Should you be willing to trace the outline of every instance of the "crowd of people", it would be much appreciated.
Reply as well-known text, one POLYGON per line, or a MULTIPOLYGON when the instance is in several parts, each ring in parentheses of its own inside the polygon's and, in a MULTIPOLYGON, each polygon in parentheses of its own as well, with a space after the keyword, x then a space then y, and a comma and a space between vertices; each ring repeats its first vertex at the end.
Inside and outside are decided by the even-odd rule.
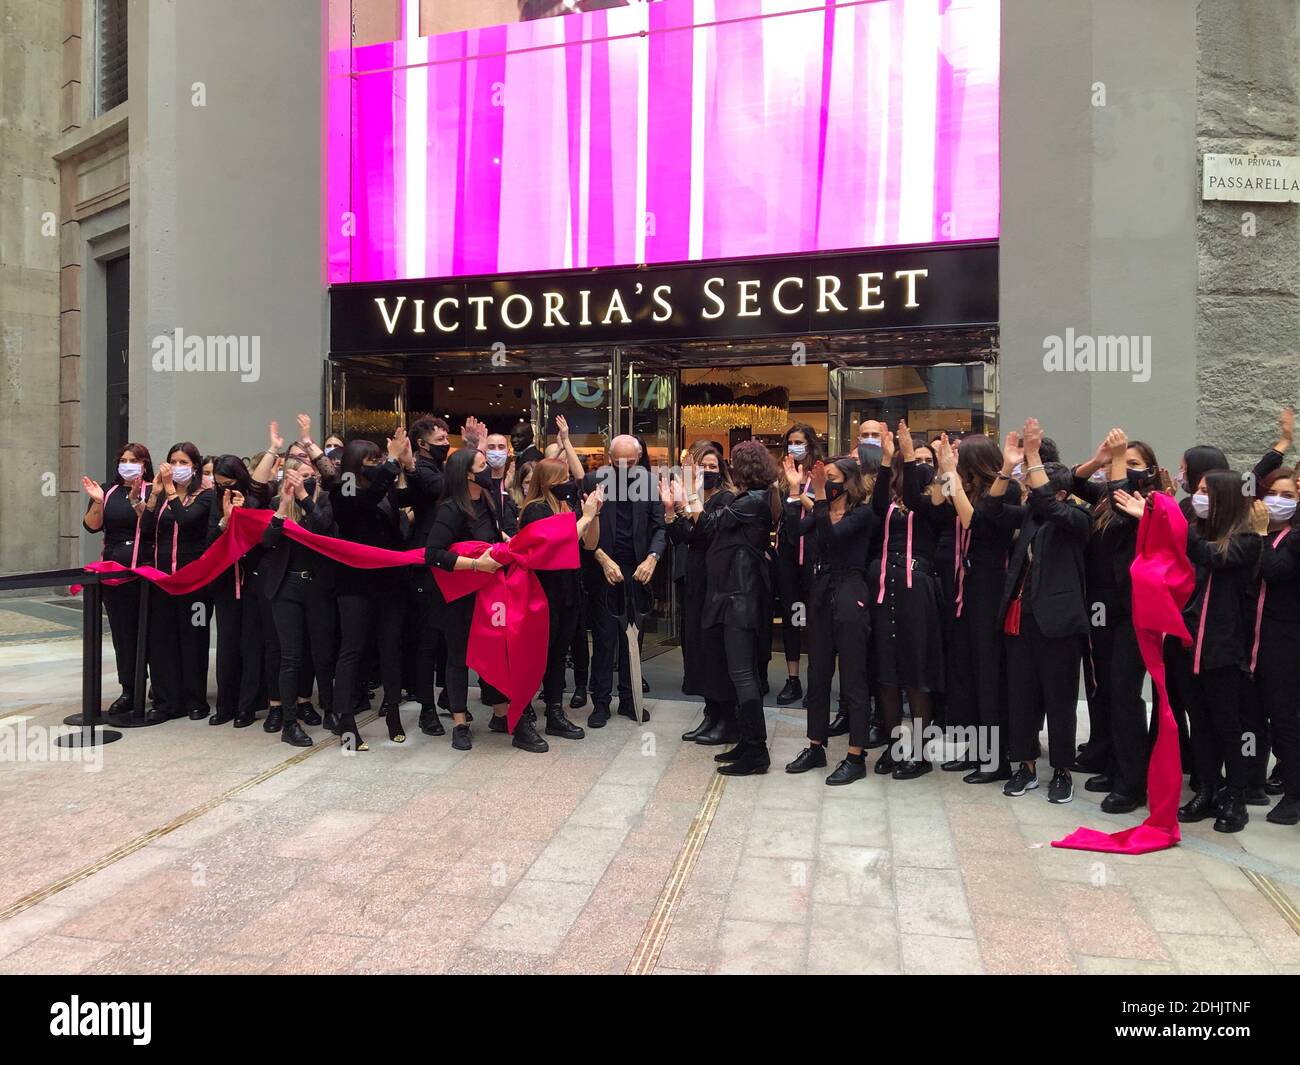
MULTIPOLYGON (((156 468, 144 444, 126 443, 106 484, 85 478, 87 531, 104 534, 104 560, 176 572, 212 546, 239 507, 273 511, 262 541, 206 588, 183 596, 149 592, 147 653, 152 723, 183 717, 242 729, 256 722, 296 747, 313 743, 306 729, 323 725, 351 751, 367 749, 356 722, 377 689, 390 740, 404 742, 403 695, 418 702, 420 732, 443 737, 448 715, 453 748, 472 747, 468 663, 475 598, 444 599, 433 569, 495 571, 501 563, 454 550, 463 541, 504 542, 534 521, 573 512, 581 566, 538 573, 550 610, 541 728, 531 705, 511 732, 507 697, 479 677, 489 727, 526 752, 548 751, 547 736, 576 742, 587 733, 566 714, 592 703, 586 728, 604 728, 616 714, 644 721, 629 634, 650 609, 650 582, 666 553, 677 590, 685 695, 703 702, 703 718, 682 739, 719 748, 718 773, 748 776, 771 768, 764 701, 777 618, 786 670, 777 704, 806 708, 807 747, 784 768, 791 774, 828 769, 828 739, 848 735, 847 754, 824 779, 843 786, 866 777, 870 749, 882 749, 873 771, 903 782, 939 769, 1017 797, 1039 787, 1040 733, 1046 721, 1049 802, 1071 802, 1078 771, 1109 813, 1130 813, 1145 804, 1146 768, 1158 718, 1144 700, 1146 674, 1133 625, 1129 576, 1140 520, 1152 494, 1181 492, 1196 587, 1183 613, 1192 646, 1169 637, 1164 658, 1190 796, 1178 819, 1240 832, 1252 806, 1269 807, 1270 823, 1300 824, 1300 536, 1290 535, 1300 490, 1285 457, 1293 442, 1294 414, 1283 413, 1277 442, 1249 473, 1232 471, 1222 450, 1202 444, 1185 451, 1172 478, 1147 444, 1113 428, 1088 460, 1070 467, 1033 418, 999 443, 984 434, 917 439, 905 423, 861 422, 855 451, 830 457, 810 425, 792 424, 780 446, 696 440, 671 471, 654 470, 638 437, 615 436, 600 470, 587 471, 560 417, 555 440, 539 448, 525 422, 506 437, 470 417, 455 451, 444 419, 423 416, 385 441, 313 439, 311 418, 299 414, 296 439, 286 444, 274 422, 259 454, 203 456, 192 442, 174 444, 156 468), (284 533, 287 520, 310 532, 383 549, 422 549, 424 565, 363 570, 337 563, 284 533), (216 621, 216 710, 208 703, 209 618, 216 621), (1075 746, 1080 678, 1087 696, 1089 741, 1075 746)), ((110 711, 131 708, 142 580, 104 587, 122 694, 110 711)))

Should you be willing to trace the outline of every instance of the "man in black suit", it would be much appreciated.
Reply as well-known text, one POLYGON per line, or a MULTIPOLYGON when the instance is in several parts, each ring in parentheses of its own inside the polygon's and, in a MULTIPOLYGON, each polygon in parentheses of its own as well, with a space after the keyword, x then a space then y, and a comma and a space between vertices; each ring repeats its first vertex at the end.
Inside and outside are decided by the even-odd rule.
POLYGON ((632 604, 638 618, 648 612, 648 586, 666 546, 666 526, 654 474, 643 462, 643 447, 634 436, 620 435, 609 446, 609 464, 583 478, 584 495, 603 484, 606 498, 601 512, 599 545, 595 553, 601 579, 591 582, 589 608, 594 640, 589 684, 594 708, 588 720, 589 728, 602 728, 609 719, 615 655, 619 664, 619 715, 635 719, 636 713, 631 686, 626 629, 626 596, 634 596, 632 604))

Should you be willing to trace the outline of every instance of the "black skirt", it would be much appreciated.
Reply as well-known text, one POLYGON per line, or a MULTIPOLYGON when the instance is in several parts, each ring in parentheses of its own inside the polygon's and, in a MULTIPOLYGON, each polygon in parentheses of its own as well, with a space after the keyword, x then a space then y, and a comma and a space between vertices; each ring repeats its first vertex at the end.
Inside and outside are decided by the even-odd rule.
POLYGON ((909 588, 904 556, 890 554, 885 572, 883 601, 877 602, 880 591, 880 561, 874 559, 869 579, 872 608, 872 659, 875 669, 874 682, 881 684, 938 693, 945 691, 945 649, 941 582, 928 561, 914 557, 911 584, 909 588))

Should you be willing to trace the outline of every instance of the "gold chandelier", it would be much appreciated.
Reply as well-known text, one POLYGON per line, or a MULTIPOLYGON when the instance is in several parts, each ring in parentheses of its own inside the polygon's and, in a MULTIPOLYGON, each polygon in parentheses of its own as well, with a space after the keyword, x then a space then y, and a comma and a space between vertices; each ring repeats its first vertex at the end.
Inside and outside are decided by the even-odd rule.
POLYGON ((684 429, 691 432, 710 432, 735 428, 748 428, 756 435, 772 435, 784 432, 788 421, 788 410, 777 406, 741 403, 689 405, 681 407, 681 420, 684 429))

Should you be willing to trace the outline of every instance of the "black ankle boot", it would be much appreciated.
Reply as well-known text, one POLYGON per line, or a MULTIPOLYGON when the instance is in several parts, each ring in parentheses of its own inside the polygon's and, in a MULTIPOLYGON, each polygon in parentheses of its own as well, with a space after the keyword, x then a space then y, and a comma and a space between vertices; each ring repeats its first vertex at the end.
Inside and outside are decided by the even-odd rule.
POLYGON ((850 730, 850 724, 848 716, 843 710, 838 710, 835 717, 829 726, 828 733, 829 737, 836 737, 847 735, 850 730))
POLYGON ((790 676, 777 697, 777 704, 785 707, 803 699, 803 693, 799 676, 790 676))
POLYGON ((421 732, 426 735, 435 736, 445 735, 445 728, 440 720, 436 706, 422 707, 419 720, 419 727, 421 732))
POLYGON ((399 703, 384 704, 381 708, 381 713, 385 718, 390 740, 396 743, 404 743, 406 736, 401 722, 399 703))
POLYGON ((583 739, 586 731, 568 719, 561 704, 556 705, 547 707, 545 713, 546 720, 545 731, 546 735, 555 736, 572 740, 583 739))
POLYGON ((743 752, 744 744, 737 744, 737 745, 725 751, 719 753, 714 756, 714 761, 718 763, 729 763, 738 760, 743 752))
POLYGON ((280 732, 283 726, 284 716, 282 707, 271 707, 263 724, 264 731, 268 733, 275 733, 280 732))
POLYGON ((739 740, 739 731, 737 722, 729 716, 724 716, 719 718, 709 730, 698 735, 695 740, 696 744, 714 746, 738 744, 739 740))
POLYGON ((682 740, 688 742, 697 741, 700 736, 710 731, 719 721, 719 715, 711 705, 706 704, 702 721, 694 727, 681 735, 682 740))
POLYGON ((281 741, 297 747, 313 747, 313 741, 302 728, 296 719, 285 723, 281 731, 281 741))
POLYGON ((1196 823, 1216 815, 1216 798, 1215 791, 1211 788, 1207 787, 1198 790, 1192 799, 1178 810, 1178 822, 1183 823, 1196 823))
POLYGON ((504 715, 499 715, 493 714, 489 721, 489 731, 503 734, 509 732, 508 719, 508 714, 504 715))
POLYGON ((739 756, 733 761, 720 764, 717 771, 720 775, 737 776, 765 774, 770 767, 770 756, 765 743, 758 741, 741 745, 739 756))
POLYGON ((322 719, 320 715, 310 701, 300 701, 297 705, 297 718, 303 724, 310 727, 315 727, 321 725, 322 719))
POLYGON ((530 753, 543 753, 549 750, 549 745, 538 733, 531 719, 526 715, 521 717, 517 724, 512 737, 512 746, 530 753))
POLYGON ((1240 789, 1230 789, 1220 806, 1219 813, 1213 825, 1215 831, 1223 833, 1234 833, 1242 831, 1249 821, 1249 817, 1246 800, 1240 789))

